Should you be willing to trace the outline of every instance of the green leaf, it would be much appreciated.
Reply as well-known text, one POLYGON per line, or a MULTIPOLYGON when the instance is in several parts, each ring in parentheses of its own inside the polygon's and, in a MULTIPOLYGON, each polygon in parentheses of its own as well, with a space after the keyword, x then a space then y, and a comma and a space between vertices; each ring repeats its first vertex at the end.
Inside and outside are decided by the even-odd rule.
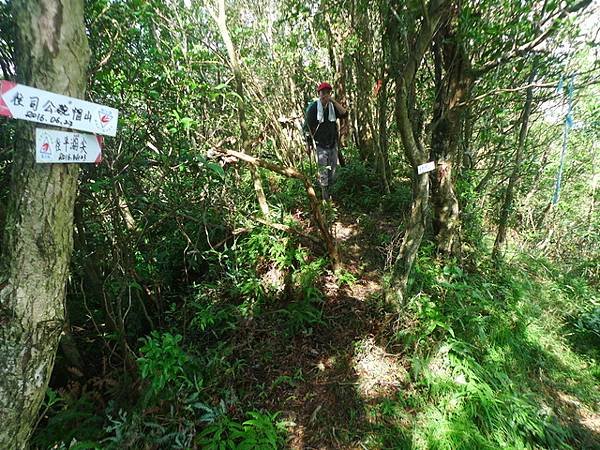
POLYGON ((225 177, 225 173, 223 169, 219 164, 212 162, 208 162, 206 165, 208 169, 209 169, 220 177, 223 178, 225 177))

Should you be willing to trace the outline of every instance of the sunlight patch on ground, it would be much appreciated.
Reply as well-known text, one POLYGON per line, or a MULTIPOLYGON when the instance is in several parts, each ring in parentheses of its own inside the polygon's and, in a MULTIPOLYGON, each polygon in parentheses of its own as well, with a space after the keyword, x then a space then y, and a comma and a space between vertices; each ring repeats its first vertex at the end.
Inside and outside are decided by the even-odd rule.
POLYGON ((356 224, 344 224, 340 222, 335 222, 332 227, 333 231, 333 235, 339 240, 345 241, 356 235, 359 231, 359 230, 356 224))
POLYGON ((437 379, 443 380, 450 379, 451 373, 452 371, 449 356, 450 346, 444 344, 438 351, 434 357, 432 357, 427 366, 427 368, 432 378, 437 379))
POLYGON ((365 338, 356 345, 356 354, 353 360, 354 369, 357 375, 357 390, 360 396, 366 400, 389 395, 395 393, 407 380, 407 372, 400 364, 397 358, 393 355, 388 354, 385 349, 375 344, 373 338, 365 338))
POLYGON ((594 433, 600 434, 600 414, 593 412, 584 405, 575 397, 564 392, 558 391, 557 394, 563 405, 569 409, 571 414, 571 419, 575 419, 583 426, 594 433))
POLYGON ((285 283, 284 279, 285 275, 284 271, 277 267, 278 266, 273 265, 268 271, 261 276, 261 284, 264 286, 269 286, 269 290, 275 293, 281 293, 285 287, 285 283))
POLYGON ((364 279, 352 284, 349 288, 349 294, 354 298, 361 300, 365 300, 371 295, 377 292, 381 289, 381 284, 375 280, 370 280, 364 279))

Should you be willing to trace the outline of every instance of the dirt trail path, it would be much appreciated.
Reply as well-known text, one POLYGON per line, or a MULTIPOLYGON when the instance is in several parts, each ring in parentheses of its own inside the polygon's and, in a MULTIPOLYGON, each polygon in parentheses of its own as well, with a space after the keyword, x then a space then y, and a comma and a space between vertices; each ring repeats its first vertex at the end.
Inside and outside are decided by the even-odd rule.
POLYGON ((247 342, 244 359, 253 358, 253 362, 243 375, 254 387, 248 386, 248 391, 257 391, 257 384, 264 395, 263 406, 270 411, 282 411, 283 417, 290 422, 288 447, 294 449, 311 449, 360 448, 359 443, 365 430, 370 426, 366 406, 401 389, 407 378, 406 365, 397 355, 392 355, 386 347, 386 315, 381 293, 381 275, 385 259, 384 253, 373 241, 377 236, 394 232, 391 222, 371 217, 345 214, 334 223, 333 229, 341 249, 345 270, 356 279, 344 284, 332 274, 324 276, 322 290, 325 296, 322 306, 322 322, 291 337, 281 333, 274 335, 271 330, 279 328, 275 324, 261 323, 239 338, 247 342))
MULTIPOLYGON (((279 418, 289 421, 287 449, 360 449, 381 447, 369 439, 386 434, 398 439, 397 448, 410 448, 410 431, 418 411, 405 409, 393 424, 382 420, 377 411, 400 395, 406 396, 416 388, 409 383, 409 356, 401 348, 389 345, 396 324, 390 322, 394 316, 383 301, 381 279, 388 258, 385 244, 398 239, 392 220, 372 214, 346 213, 339 215, 332 228, 339 244, 346 274, 347 283, 330 273, 322 278, 320 288, 324 295, 321 321, 294 333, 285 333, 286 324, 280 316, 265 314, 237 335, 240 351, 236 358, 245 362, 232 387, 242 402, 271 411, 281 411, 279 418)), ((577 442, 588 448, 597 448, 597 439, 600 434, 598 416, 575 399, 565 398, 556 401, 560 418, 578 437, 577 442)))

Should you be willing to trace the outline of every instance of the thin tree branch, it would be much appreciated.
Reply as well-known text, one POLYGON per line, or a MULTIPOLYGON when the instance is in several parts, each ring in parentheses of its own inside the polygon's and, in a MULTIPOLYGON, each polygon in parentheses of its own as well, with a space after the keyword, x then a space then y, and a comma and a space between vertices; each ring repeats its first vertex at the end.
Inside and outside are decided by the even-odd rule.
POLYGON ((311 207, 313 217, 321 234, 334 270, 339 269, 341 264, 338 249, 334 239, 323 217, 320 206, 320 202, 317 197, 313 186, 309 179, 303 174, 295 168, 287 166, 281 166, 256 157, 251 156, 245 153, 232 150, 216 149, 217 152, 225 156, 233 157, 248 163, 254 167, 262 167, 290 178, 295 178, 301 180, 305 186, 311 207))

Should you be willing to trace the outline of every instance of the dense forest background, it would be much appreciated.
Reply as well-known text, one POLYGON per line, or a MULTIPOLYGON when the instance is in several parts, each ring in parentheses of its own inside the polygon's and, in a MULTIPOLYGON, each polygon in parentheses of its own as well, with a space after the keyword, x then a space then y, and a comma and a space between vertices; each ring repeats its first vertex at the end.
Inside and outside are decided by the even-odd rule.
MULTIPOLYGON (((118 136, 105 139, 102 164, 81 166, 73 219, 74 244, 65 302, 66 317, 51 378, 30 443, 35 448, 299 448, 413 448, 417 449, 592 448, 600 447, 600 129, 599 2, 582 1, 311 1, 281 0, 200 1, 85 0, 84 18, 91 54, 85 98, 120 110, 118 136), (342 162, 331 202, 319 202, 315 160, 307 155, 302 132, 304 113, 321 81, 332 82, 335 98, 351 112, 340 124, 342 162), (437 170, 418 176, 416 166, 435 160, 437 170)), ((8 227, 7 202, 18 170, 13 170, 18 122, 0 117, 0 227, 8 227)), ((0 1, 0 65, 4 80, 16 79, 14 1, 0 1)))

